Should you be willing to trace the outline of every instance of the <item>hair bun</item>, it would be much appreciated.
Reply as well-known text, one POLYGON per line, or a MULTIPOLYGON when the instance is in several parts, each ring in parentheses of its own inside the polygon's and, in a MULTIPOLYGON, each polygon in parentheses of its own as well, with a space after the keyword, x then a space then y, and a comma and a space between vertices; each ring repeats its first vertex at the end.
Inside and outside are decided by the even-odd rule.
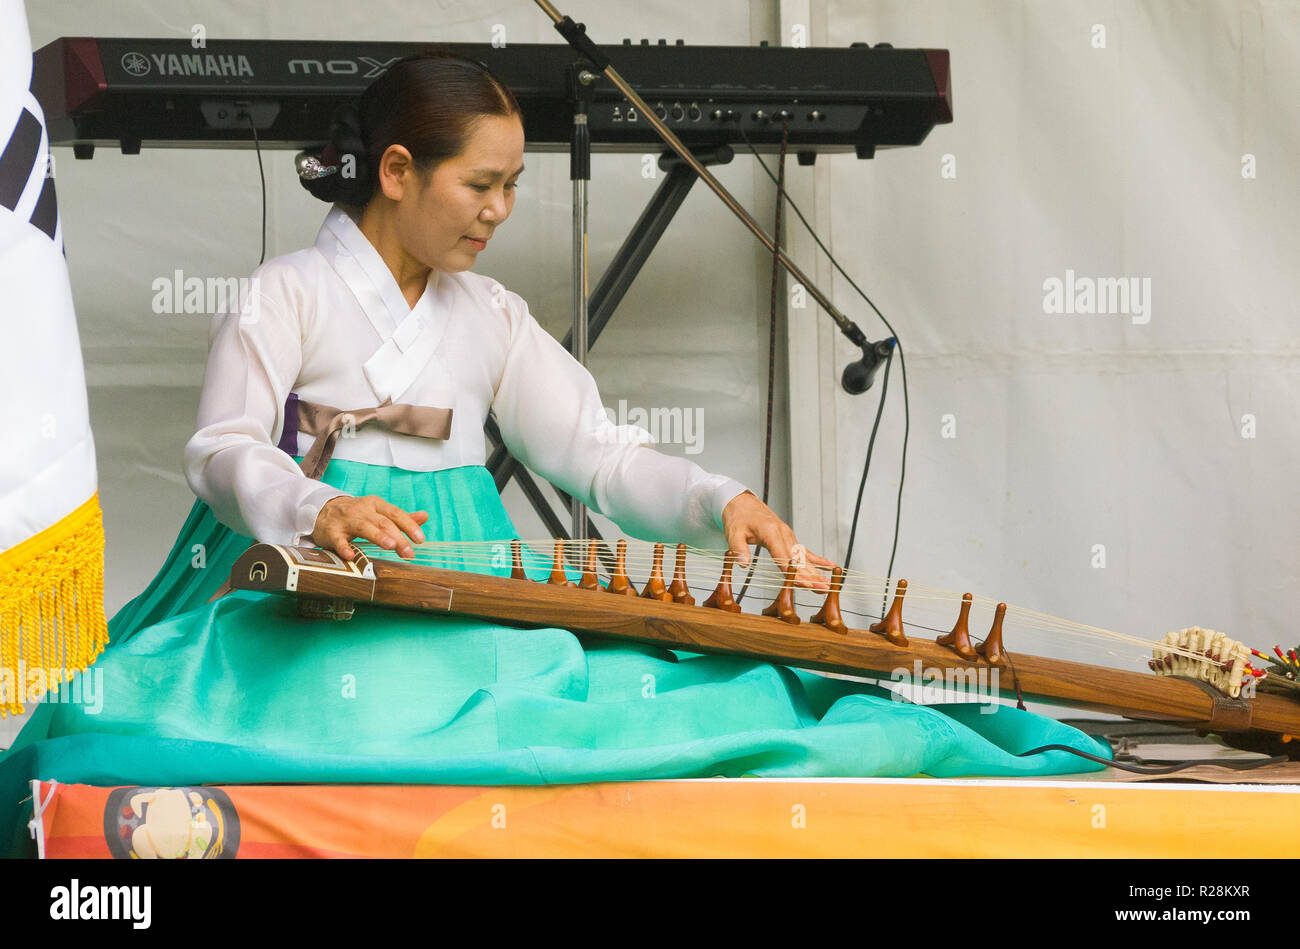
POLYGON ((359 113, 355 105, 346 104, 337 108, 331 120, 329 143, 318 149, 306 151, 299 156, 298 167, 300 184, 314 196, 328 202, 361 205, 368 201, 373 190, 373 184, 370 179, 369 157, 362 131, 359 113))
POLYGON ((355 103, 343 103, 336 108, 332 116, 331 131, 332 135, 338 129, 351 130, 353 134, 359 137, 361 133, 361 125, 359 112, 355 103))

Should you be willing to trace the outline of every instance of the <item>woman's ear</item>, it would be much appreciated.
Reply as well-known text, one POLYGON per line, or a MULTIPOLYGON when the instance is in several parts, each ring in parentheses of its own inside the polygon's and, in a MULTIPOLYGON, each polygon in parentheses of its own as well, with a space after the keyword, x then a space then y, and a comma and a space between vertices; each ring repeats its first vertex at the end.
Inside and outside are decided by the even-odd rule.
POLYGON ((378 171, 378 184, 381 192, 391 200, 400 202, 408 189, 419 187, 421 179, 410 152, 403 146, 394 143, 385 151, 380 161, 378 171))

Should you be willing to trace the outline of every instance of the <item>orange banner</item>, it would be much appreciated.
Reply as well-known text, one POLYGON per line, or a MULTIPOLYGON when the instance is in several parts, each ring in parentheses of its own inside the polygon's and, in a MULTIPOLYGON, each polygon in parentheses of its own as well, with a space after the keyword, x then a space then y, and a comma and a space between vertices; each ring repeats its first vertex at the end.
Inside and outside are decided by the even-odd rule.
POLYGON ((1240 857, 1242 813, 1271 831, 1251 838, 1252 857, 1300 856, 1300 788, 1114 783, 1102 781, 974 781, 907 779, 709 779, 537 787, 351 786, 99 787, 33 782, 42 805, 43 853, 50 858, 517 857, 1240 857))

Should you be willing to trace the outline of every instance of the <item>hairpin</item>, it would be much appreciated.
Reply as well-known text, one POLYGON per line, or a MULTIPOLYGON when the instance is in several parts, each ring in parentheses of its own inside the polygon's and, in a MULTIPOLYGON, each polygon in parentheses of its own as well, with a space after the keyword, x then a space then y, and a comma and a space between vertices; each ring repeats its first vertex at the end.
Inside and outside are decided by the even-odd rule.
POLYGON ((295 157, 295 165, 300 179, 311 180, 322 178, 338 172, 339 166, 334 164, 325 166, 318 157, 302 152, 295 157))

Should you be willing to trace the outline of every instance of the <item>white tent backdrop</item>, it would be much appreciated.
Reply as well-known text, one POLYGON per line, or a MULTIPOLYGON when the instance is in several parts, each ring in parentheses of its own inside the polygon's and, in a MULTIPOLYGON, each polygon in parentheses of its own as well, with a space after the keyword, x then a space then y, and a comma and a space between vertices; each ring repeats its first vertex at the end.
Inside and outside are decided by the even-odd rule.
MULTIPOLYGON (((864 41, 951 49, 956 123, 938 127, 921 147, 880 152, 871 162, 843 155, 787 170, 789 184, 843 265, 891 319, 909 354, 912 429, 896 576, 984 594, 1102 626, 1153 635, 1189 624, 1209 625, 1262 645, 1286 637, 1297 594, 1300 450, 1295 420, 1300 368, 1295 334, 1299 146, 1294 106, 1300 87, 1300 5, 1295 2, 916 0, 684 3, 575 0, 563 7, 599 41, 664 37, 699 44, 790 43, 792 25, 806 23, 819 46, 864 41), (1150 287, 1149 313, 1045 313, 1045 280, 1090 279, 1133 278, 1150 287)), ((174 274, 239 278, 254 269, 259 252, 260 196, 254 152, 151 149, 129 157, 104 148, 88 163, 55 148, 57 185, 88 378, 107 534, 106 606, 111 614, 152 579, 194 500, 180 473, 181 450, 192 431, 206 350, 207 318, 154 314, 152 280, 174 274)), ((703 411, 700 465, 761 488, 769 265, 755 240, 698 184, 589 360, 607 405, 703 411)), ((508 42, 558 42, 558 34, 529 0, 352 3, 69 0, 28 6, 34 47, 64 35, 185 36, 199 23, 211 38, 486 41, 504 23, 508 42)), ((781 326, 789 354, 790 411, 779 391, 772 503, 811 548, 842 557, 877 393, 849 398, 834 381, 852 354, 827 319, 810 305, 781 326)), ((530 153, 515 214, 478 267, 522 294, 549 331, 562 336, 570 318, 568 157, 530 153)), ((902 381, 895 364, 852 566, 882 575, 888 562, 902 433, 902 381)), ((593 283, 658 182, 642 178, 640 156, 596 156, 591 209, 593 283)), ((327 208, 296 185, 289 152, 267 152, 268 257, 310 245, 327 208)), ((799 261, 875 339, 885 330, 788 224, 799 261)), ((741 156, 716 174, 762 221, 771 222, 771 185, 741 156)), ((506 504, 526 537, 542 529, 514 487, 506 504)))
MULTIPOLYGON (((1300 639, 1293 621, 1300 585, 1299 303, 1300 135, 1294 104, 1300 88, 1300 4, 1293 2, 959 2, 875 0, 828 5, 824 43, 836 47, 856 40, 951 49, 956 122, 936 129, 921 149, 881 153, 874 162, 829 161, 830 214, 820 220, 837 256, 892 322, 908 349, 913 419, 896 574, 953 590, 970 590, 1094 625, 1152 637, 1190 625, 1209 626, 1261 647, 1300 639), (1052 312, 1045 285, 1133 277, 1147 290, 1146 312, 1052 312)), ((794 415, 817 427, 824 452, 794 452, 794 497, 833 458, 837 540, 845 543, 876 399, 844 395, 817 401, 814 375, 847 362, 846 345, 838 357, 792 374, 794 415)), ((896 364, 852 566, 878 574, 888 563, 903 422, 896 364)), ((885 333, 839 279, 834 296, 876 338, 885 333)), ((792 336, 807 339, 812 310, 792 319, 792 336)))

